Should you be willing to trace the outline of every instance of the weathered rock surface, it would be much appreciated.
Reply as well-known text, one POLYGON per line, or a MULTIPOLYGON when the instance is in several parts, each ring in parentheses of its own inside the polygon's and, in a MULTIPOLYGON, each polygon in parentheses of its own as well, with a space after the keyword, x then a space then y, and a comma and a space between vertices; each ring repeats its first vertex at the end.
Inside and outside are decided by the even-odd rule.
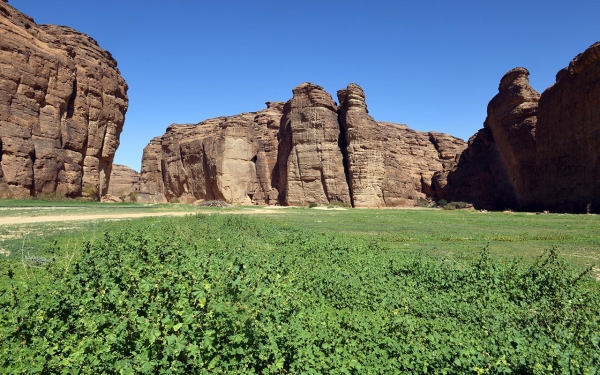
POLYGON ((106 194, 115 151, 118 146, 128 104, 127 86, 120 74, 115 60, 90 37, 67 27, 38 24, 3 1, 0 5, 0 195, 24 196, 55 192, 71 196, 80 196, 84 186, 89 186, 100 194, 106 194))
POLYGON ((385 206, 383 190, 384 173, 385 169, 384 162, 385 157, 380 126, 368 113, 364 92, 361 87, 355 84, 350 84, 347 88, 336 92, 340 103, 339 114, 339 121, 342 128, 342 150, 345 145, 347 178, 351 194, 352 203, 353 207, 381 207, 385 206))
POLYGON ((518 209, 547 210, 565 212, 583 212, 600 208, 600 105, 600 43, 596 43, 573 60, 568 67, 558 72, 556 83, 540 95, 530 87, 528 79, 529 72, 523 68, 517 68, 510 71, 502 78, 498 93, 489 104, 487 118, 483 128, 469 142, 469 147, 462 155, 458 164, 447 173, 447 185, 437 191, 438 196, 450 199, 473 202, 478 208, 495 209, 513 208, 518 209))
POLYGON ((432 189, 432 177, 436 172, 453 167, 458 156, 466 146, 464 141, 444 134, 432 132, 428 133, 411 130, 404 125, 376 122, 368 113, 363 90, 357 84, 351 84, 345 89, 338 92, 340 108, 322 87, 309 83, 305 83, 293 89, 293 98, 286 103, 267 103, 268 108, 263 111, 207 120, 196 125, 171 125, 163 136, 153 139, 143 152, 140 193, 151 193, 163 201, 176 197, 181 201, 220 200, 238 204, 285 205, 305 205, 311 203, 345 202, 357 207, 414 206, 419 197, 425 197, 432 189))
POLYGON ((543 210, 574 212, 585 212, 588 208, 596 212, 600 212, 600 41, 573 59, 567 68, 559 73, 555 84, 543 92, 539 100, 538 119, 536 134, 536 173, 533 179, 536 183, 532 188, 530 206, 543 210))
POLYGON ((141 193, 156 193, 164 196, 166 200, 175 197, 184 202, 193 202, 199 200, 221 200, 238 204, 276 204, 278 192, 271 182, 273 170, 277 159, 277 133, 284 103, 269 103, 266 110, 233 116, 210 119, 195 125, 171 125, 162 137, 153 139, 144 151, 141 176, 141 193))
POLYGON ((285 105, 278 136, 279 140, 278 165, 280 194, 279 201, 284 205, 302 205, 313 203, 321 204, 331 202, 341 202, 350 203, 349 189, 344 169, 344 158, 339 143, 341 135, 337 112, 337 107, 331 96, 321 87, 310 83, 304 83, 293 89, 293 97, 285 105))
POLYGON ((110 182, 107 194, 118 197, 127 196, 133 192, 138 193, 140 190, 140 184, 141 182, 140 173, 127 166, 115 164, 113 164, 110 178, 110 182))
POLYGON ((435 173, 454 165, 456 158, 466 146, 463 140, 437 132, 422 132, 413 130, 404 125, 382 122, 380 126, 384 148, 385 159, 384 164, 385 169, 383 190, 385 203, 387 207, 412 205, 419 198, 425 198, 432 195, 432 180, 435 173))

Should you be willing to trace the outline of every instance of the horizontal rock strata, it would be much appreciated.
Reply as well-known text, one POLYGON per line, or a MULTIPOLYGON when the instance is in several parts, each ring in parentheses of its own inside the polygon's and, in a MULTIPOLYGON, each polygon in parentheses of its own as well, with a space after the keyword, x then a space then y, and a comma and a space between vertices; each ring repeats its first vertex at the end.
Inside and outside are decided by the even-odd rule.
POLYGON ((45 193, 57 193, 74 196, 85 194, 103 194, 107 192, 113 158, 118 145, 128 104, 127 87, 111 54, 100 48, 94 39, 68 27, 38 24, 3 1, 0 5, 0 195, 20 197, 45 193))

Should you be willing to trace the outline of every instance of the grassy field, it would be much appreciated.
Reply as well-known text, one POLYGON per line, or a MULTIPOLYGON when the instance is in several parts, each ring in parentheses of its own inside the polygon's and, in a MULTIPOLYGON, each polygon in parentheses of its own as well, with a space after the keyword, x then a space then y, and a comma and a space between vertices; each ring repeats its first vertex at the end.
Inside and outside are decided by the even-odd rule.
POLYGON ((10 259, 20 259, 24 256, 44 256, 51 247, 56 246, 77 251, 85 241, 92 240, 103 232, 117 229, 123 225, 121 221, 107 220, 82 220, 19 224, 21 218, 58 216, 71 217, 81 217, 97 214, 119 215, 129 213, 157 214, 169 212, 181 213, 230 214, 258 215, 265 220, 284 226, 304 228, 326 233, 343 233, 353 236, 368 236, 388 247, 410 252, 419 251, 430 256, 461 262, 470 260, 486 246, 498 260, 520 258, 530 261, 538 257, 545 251, 554 247, 574 266, 583 268, 592 266, 594 275, 600 278, 600 216, 558 214, 540 215, 525 213, 482 212, 461 210, 451 211, 431 209, 410 210, 406 209, 328 209, 249 207, 220 208, 162 204, 112 204, 71 202, 9 201, 0 202, 0 218, 14 218, 14 223, 0 226, 0 253, 10 259))
POLYGON ((235 374, 556 374, 599 374, 600 365, 600 285, 584 271, 598 255, 597 216, 541 215, 425 210, 323 210, 303 208, 277 208, 238 207, 231 209, 200 209, 204 214, 174 218, 150 218, 117 221, 75 222, 77 227, 64 227, 64 223, 10 224, 16 228, 2 246, 14 248, 10 256, 0 260, 0 367, 8 373, 235 374), (555 247, 568 255, 567 262, 552 249, 539 258, 544 249, 555 247))

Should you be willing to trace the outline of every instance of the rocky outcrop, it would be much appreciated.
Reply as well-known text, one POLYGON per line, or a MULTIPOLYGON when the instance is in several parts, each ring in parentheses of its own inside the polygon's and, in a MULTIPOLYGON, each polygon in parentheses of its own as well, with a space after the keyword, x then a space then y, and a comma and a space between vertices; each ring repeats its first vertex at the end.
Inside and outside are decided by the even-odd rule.
POLYGON ((139 194, 140 188, 140 181, 141 183, 140 173, 127 166, 115 164, 113 164, 110 178, 110 182, 107 194, 117 197, 121 197, 130 196, 131 193, 139 194))
POLYGON ((221 200, 238 204, 275 204, 279 194, 277 190, 272 184, 272 175, 277 159, 277 134, 284 103, 269 103, 266 110, 233 116, 210 119, 195 125, 171 125, 163 136, 152 140, 144 151, 141 176, 141 193, 155 193, 164 196, 165 201, 175 197, 184 202, 193 202, 199 200, 221 200))
POLYGON ((584 212, 588 210, 600 212, 600 41, 573 59, 568 67, 559 72, 556 83, 542 93, 539 101, 538 120, 536 134, 536 173, 533 178, 535 185, 533 186, 529 206, 540 209, 571 212, 584 212))
POLYGON ((495 209, 511 208, 515 209, 548 210, 563 212, 582 212, 600 209, 600 103, 600 43, 596 43, 577 57, 564 69, 557 74, 557 82, 540 95, 530 87, 528 78, 529 72, 523 68, 517 68, 510 71, 502 78, 498 93, 489 104, 487 118, 482 129, 470 140, 468 149, 463 153, 457 166, 447 173, 447 185, 436 192, 440 197, 470 201, 480 208, 495 209))
POLYGON ((344 168, 344 156, 339 144, 341 135, 337 112, 337 106, 330 95, 321 87, 310 83, 304 83, 293 89, 293 97, 285 105, 278 136, 279 142, 278 150, 279 200, 283 205, 302 205, 312 203, 321 204, 331 202, 339 202, 350 203, 350 196, 344 168))
POLYGON ((385 159, 384 164, 384 181, 383 190, 385 203, 387 207, 411 205, 420 198, 425 198, 433 195, 433 178, 436 173, 444 170, 444 165, 448 168, 454 165, 454 160, 466 146, 463 140, 445 134, 433 132, 421 132, 410 129, 405 125, 384 122, 379 124, 383 142, 385 159))
POLYGON ((25 196, 43 193, 58 193, 70 196, 80 196, 83 190, 90 194, 106 194, 115 151, 118 146, 128 104, 127 86, 118 69, 116 61, 91 38, 68 27, 48 25, 38 25, 30 18, 3 2, 0 7, 0 194, 7 196, 25 196))
POLYGON ((141 194, 150 193, 164 201, 177 197, 180 201, 221 200, 237 204, 288 205, 324 204, 331 202, 350 203, 356 207, 415 206, 418 198, 425 198, 432 190, 432 178, 436 172, 454 166, 457 155, 467 146, 462 140, 439 133, 416 132, 403 125, 376 122, 368 113, 364 92, 358 85, 352 84, 338 92, 340 108, 322 87, 309 83, 304 83, 293 89, 293 98, 286 103, 267 103, 268 108, 262 111, 207 120, 195 125, 171 125, 163 136, 153 139, 144 151, 141 176, 141 194))
POLYGON ((379 124, 369 115, 365 99, 365 95, 361 87, 355 84, 350 84, 347 88, 336 92, 340 103, 339 114, 339 120, 342 130, 342 149, 345 149, 346 161, 345 166, 353 207, 385 207, 383 192, 384 170, 384 148, 379 124))

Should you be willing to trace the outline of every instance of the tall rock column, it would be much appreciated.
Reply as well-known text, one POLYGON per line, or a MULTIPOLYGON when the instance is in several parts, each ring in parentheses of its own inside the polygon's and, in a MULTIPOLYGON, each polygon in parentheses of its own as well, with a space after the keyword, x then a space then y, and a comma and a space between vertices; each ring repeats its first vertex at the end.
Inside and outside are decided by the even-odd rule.
POLYGON ((488 106, 488 114, 483 127, 491 129, 493 136, 510 176, 510 183, 514 189, 518 204, 523 205, 529 202, 532 190, 531 181, 536 169, 535 160, 535 143, 539 95, 530 85, 528 77, 530 72, 524 68, 515 68, 504 75, 499 86, 499 92, 490 102, 488 106))
POLYGON ((361 87, 355 84, 349 84, 346 89, 340 90, 336 93, 340 104, 339 115, 339 121, 343 130, 342 135, 345 139, 346 164, 348 180, 352 201, 354 207, 382 207, 386 205, 383 199, 382 185, 384 178, 384 155, 382 139, 378 124, 368 113, 364 92, 361 87))
POLYGON ((304 83, 293 89, 293 98, 288 101, 285 106, 278 137, 279 141, 278 164, 280 178, 279 181, 280 203, 286 205, 302 205, 313 202, 319 204, 338 201, 350 203, 349 189, 344 170, 344 159, 339 145, 340 137, 340 126, 338 122, 337 107, 331 96, 322 87, 309 83, 304 83))

